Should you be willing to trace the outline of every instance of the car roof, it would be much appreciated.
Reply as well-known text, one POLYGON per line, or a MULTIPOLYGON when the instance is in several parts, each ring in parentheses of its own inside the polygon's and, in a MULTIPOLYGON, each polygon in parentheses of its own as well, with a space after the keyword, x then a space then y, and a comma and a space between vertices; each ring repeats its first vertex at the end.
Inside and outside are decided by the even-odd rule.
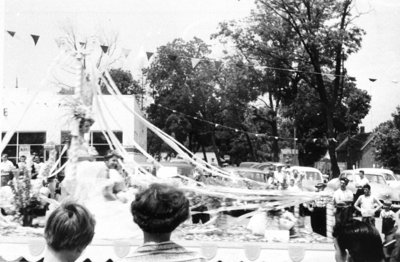
POLYGON ((264 173, 268 173, 264 171, 256 168, 240 167, 225 167, 221 169, 226 170, 233 170, 247 172, 251 172, 264 173))
POLYGON ((351 169, 342 171, 341 173, 347 172, 347 173, 351 172, 352 173, 357 173, 362 170, 363 171, 366 173, 371 174, 380 174, 384 173, 394 175, 393 171, 389 170, 390 169, 376 168, 359 168, 355 169, 351 169))
POLYGON ((289 168, 290 170, 297 169, 299 171, 312 171, 321 173, 320 170, 319 170, 316 168, 311 167, 299 166, 292 166, 289 168))

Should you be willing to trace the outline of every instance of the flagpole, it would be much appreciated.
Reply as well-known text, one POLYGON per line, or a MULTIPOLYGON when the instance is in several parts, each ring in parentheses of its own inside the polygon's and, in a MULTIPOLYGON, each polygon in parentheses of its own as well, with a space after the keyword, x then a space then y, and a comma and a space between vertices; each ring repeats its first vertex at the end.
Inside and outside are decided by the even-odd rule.
MULTIPOLYGON (((0 103, 1 114, 0 119, 1 119, 0 124, 0 145, 2 142, 2 132, 3 132, 2 128, 4 124, 3 122, 4 114, 4 77, 4 54, 3 49, 4 51, 4 46, 5 34, 1 32, 0 37, 0 100, 1 98, 0 103)), ((5 31, 5 1, 0 1, 0 11, 2 15, 0 15, 0 28, 4 33, 5 31)))

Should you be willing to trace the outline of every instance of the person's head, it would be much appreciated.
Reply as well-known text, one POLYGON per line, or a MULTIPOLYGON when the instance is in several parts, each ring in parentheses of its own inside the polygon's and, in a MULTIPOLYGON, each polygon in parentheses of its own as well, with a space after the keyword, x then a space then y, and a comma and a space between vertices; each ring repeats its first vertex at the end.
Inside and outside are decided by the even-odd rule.
POLYGON ((3 154, 1 157, 2 162, 4 162, 8 160, 8 154, 3 154))
POLYGON ((25 155, 21 155, 19 159, 20 162, 26 162, 26 156, 25 155))
POLYGON ((109 169, 117 169, 119 166, 119 160, 122 160, 122 157, 116 152, 112 150, 111 150, 107 152, 107 153, 104 157, 106 165, 109 169))
POLYGON ((150 185, 147 189, 138 193, 131 205, 131 212, 135 222, 145 233, 154 234, 170 233, 189 217, 189 201, 185 196, 184 192, 170 185, 155 183, 150 185))
POLYGON ((37 155, 35 155, 32 160, 34 163, 40 163, 40 157, 37 155))
POLYGON ((360 178, 364 178, 364 177, 365 174, 363 170, 360 170, 359 173, 360 178))
POLYGON ((51 213, 46 223, 45 230, 45 239, 48 246, 51 250, 64 256, 70 261, 75 261, 81 254, 84 250, 91 242, 94 236, 95 221, 92 215, 84 206, 73 202, 67 202, 63 203, 51 213))
POLYGON ((345 190, 349 181, 346 177, 342 177, 341 179, 340 177, 340 188, 343 190, 345 190))
POLYGON ((295 179, 291 178, 293 179, 290 179, 289 184, 292 188, 295 184, 295 179))
POLYGON ((325 188, 327 186, 323 183, 317 183, 319 184, 315 185, 317 193, 318 192, 323 191, 325 188))
POLYGON ((356 220, 351 220, 344 224, 339 223, 334 227, 333 234, 335 246, 335 258, 337 262, 353 261, 356 262, 381 262, 384 256, 383 252, 381 236, 376 228, 370 224, 356 220))
POLYGON ((362 187, 363 190, 365 195, 368 196, 371 194, 371 188, 369 184, 367 184, 362 187))
POLYGON ((90 118, 82 118, 81 120, 80 118, 79 125, 79 129, 81 133, 88 133, 90 129, 91 125, 92 126, 94 122, 94 120, 90 118))
POLYGON ((385 211, 389 211, 390 210, 392 205, 392 201, 388 200, 385 200, 383 204, 383 208, 385 211))

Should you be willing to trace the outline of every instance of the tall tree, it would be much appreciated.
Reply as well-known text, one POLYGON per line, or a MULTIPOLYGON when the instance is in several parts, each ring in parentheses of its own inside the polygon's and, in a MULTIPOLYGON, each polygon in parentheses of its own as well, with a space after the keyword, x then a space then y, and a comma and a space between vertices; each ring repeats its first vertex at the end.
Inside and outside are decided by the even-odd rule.
MULTIPOLYGON (((345 89, 344 79, 345 73, 343 63, 349 55, 355 52, 360 48, 363 31, 351 23, 353 18, 351 14, 352 0, 341 1, 331 0, 302 1, 298 0, 291 1, 281 0, 256 0, 257 7, 248 22, 252 30, 236 30, 231 33, 225 30, 221 32, 226 34, 236 41, 238 48, 250 54, 250 59, 256 60, 258 64, 264 65, 273 70, 273 60, 279 69, 283 69, 287 72, 293 72, 297 74, 287 74, 286 78, 289 83, 283 81, 280 85, 287 101, 292 101, 296 99, 299 80, 303 81, 318 94, 318 101, 326 129, 325 133, 328 143, 328 148, 332 164, 332 171, 334 176, 340 174, 335 153, 337 131, 335 127, 334 114, 342 102, 345 89), (326 74, 334 76, 333 80, 329 79, 326 74)), ((275 69, 276 74, 281 70, 275 69)), ((225 28, 230 28, 229 23, 225 28)))

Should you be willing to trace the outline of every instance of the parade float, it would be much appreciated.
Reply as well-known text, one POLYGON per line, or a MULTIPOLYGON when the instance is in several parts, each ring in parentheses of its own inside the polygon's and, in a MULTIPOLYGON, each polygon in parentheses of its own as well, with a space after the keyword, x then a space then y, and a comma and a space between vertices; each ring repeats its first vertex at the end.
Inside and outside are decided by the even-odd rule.
MULTIPOLYGON (((133 196, 136 191, 154 182, 172 183, 185 191, 192 204, 192 215, 201 214, 208 214, 211 218, 208 222, 199 224, 185 223, 174 232, 172 238, 186 247, 201 252, 209 261, 263 261, 272 258, 276 261, 314 261, 316 257, 320 260, 334 261, 333 246, 330 239, 314 233, 307 225, 297 230, 296 237, 289 238, 289 229, 294 226, 286 224, 274 213, 285 208, 294 207, 324 197, 330 201, 325 195, 313 192, 313 187, 309 190, 294 192, 272 189, 267 184, 231 174, 197 158, 178 141, 146 120, 136 106, 128 105, 107 70, 107 53, 97 44, 72 44, 67 42, 60 43, 61 53, 50 70, 55 73, 62 65, 67 65, 72 69, 68 78, 73 80, 73 95, 65 96, 62 108, 68 117, 59 121, 68 121, 72 137, 69 146, 62 146, 57 153, 54 147, 48 146, 49 157, 40 175, 43 181, 51 181, 61 172, 65 172, 65 179, 61 184, 61 189, 72 194, 85 192, 97 183, 95 179, 86 179, 86 188, 76 189, 77 180, 88 170, 95 174, 102 163, 84 160, 80 161, 83 156, 95 154, 87 143, 86 131, 80 133, 79 126, 80 119, 90 118, 99 124, 110 148, 120 154, 124 160, 120 163, 126 175, 127 195, 133 196), (197 175, 207 178, 200 181, 191 177, 182 175, 170 168, 166 168, 149 154, 141 144, 135 141, 134 148, 159 171, 155 177, 142 163, 137 162, 116 137, 104 117, 104 113, 114 109, 107 107, 101 92, 101 85, 107 89, 115 103, 125 108, 130 117, 158 136, 185 161, 193 166, 197 175), (263 226, 254 228, 247 226, 251 218, 263 226), (68 161, 61 165, 60 158, 68 150, 68 161), (230 216, 235 211, 243 212, 240 216, 230 216), (207 207, 199 210, 198 207, 207 207)), ((43 237, 43 225, 47 214, 58 205, 57 201, 51 198, 45 188, 30 181, 30 169, 23 168, 13 171, 13 178, 6 186, 2 187, 1 202, 7 213, 0 217, 0 261, 20 261, 22 258, 29 261, 37 261, 41 259, 45 248, 43 237), (41 205, 46 205, 48 210, 42 215, 34 214, 33 210, 39 210, 41 205)), ((120 227, 126 225, 116 217, 111 224, 98 223, 94 240, 78 261, 117 261, 126 256, 142 243, 142 236, 120 227)), ((8 130, 1 142, 0 150, 2 153, 18 126, 14 126, 8 130)), ((328 208, 328 228, 333 224, 332 209, 328 208)), ((125 218, 129 216, 129 208, 127 204, 122 212, 125 218)), ((32 101, 26 103, 27 111, 36 95, 31 96, 32 101)), ((95 220, 102 221, 102 217, 98 215, 95 220)), ((294 208, 294 213, 298 217, 298 209, 294 208)))

